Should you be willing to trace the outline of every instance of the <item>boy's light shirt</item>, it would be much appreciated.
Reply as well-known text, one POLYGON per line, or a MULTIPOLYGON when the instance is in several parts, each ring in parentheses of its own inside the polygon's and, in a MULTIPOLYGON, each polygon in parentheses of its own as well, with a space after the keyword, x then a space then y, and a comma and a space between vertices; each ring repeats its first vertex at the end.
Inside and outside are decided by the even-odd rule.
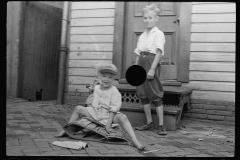
POLYGON ((146 30, 140 35, 138 40, 137 47, 134 51, 137 55, 140 55, 140 52, 144 51, 149 52, 154 54, 158 53, 157 52, 158 47, 162 52, 162 56, 164 55, 164 51, 165 37, 163 32, 161 31, 156 27, 154 27, 147 35, 146 30))
POLYGON ((106 125, 107 122, 109 117, 109 112, 119 112, 120 109, 122 104, 122 96, 121 94, 115 86, 110 86, 112 87, 107 90, 102 90, 100 89, 100 85, 96 85, 94 89, 93 97, 94 97, 91 105, 94 109, 96 111, 92 112, 89 109, 89 114, 101 123, 105 125, 106 125))

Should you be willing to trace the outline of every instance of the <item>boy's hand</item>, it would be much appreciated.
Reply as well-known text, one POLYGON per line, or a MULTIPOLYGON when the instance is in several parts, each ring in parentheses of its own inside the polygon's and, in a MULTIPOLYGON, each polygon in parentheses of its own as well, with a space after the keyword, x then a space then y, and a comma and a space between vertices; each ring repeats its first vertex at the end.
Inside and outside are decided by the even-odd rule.
POLYGON ((111 126, 106 125, 105 127, 106 131, 110 134, 110 133, 114 133, 115 132, 112 128, 111 126))
POLYGON ((155 74, 155 70, 151 68, 148 72, 147 75, 147 79, 153 79, 155 74))

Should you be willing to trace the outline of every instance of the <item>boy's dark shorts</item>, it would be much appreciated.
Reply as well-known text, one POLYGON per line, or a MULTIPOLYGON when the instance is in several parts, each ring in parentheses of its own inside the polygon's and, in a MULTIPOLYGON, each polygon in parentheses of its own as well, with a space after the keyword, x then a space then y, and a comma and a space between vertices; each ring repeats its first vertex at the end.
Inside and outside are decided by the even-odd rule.
MULTIPOLYGON (((161 84, 160 77, 160 68, 161 68, 160 64, 158 64, 155 70, 155 74, 153 79, 149 80, 150 79, 146 79, 145 82, 141 85, 136 87, 137 96, 141 99, 141 103, 144 105, 149 104, 151 101, 156 107, 161 106, 162 106, 163 102, 162 100, 164 92, 161 84)), ((155 56, 156 55, 148 52, 141 52, 141 53, 139 57, 138 65, 142 66, 145 70, 147 74, 150 69, 155 56)))

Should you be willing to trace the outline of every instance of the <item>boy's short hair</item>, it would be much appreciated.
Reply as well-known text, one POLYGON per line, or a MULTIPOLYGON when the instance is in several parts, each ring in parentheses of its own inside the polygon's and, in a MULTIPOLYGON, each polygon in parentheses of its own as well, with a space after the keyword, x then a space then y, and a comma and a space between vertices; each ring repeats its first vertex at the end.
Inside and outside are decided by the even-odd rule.
POLYGON ((157 17, 160 11, 158 7, 154 4, 149 4, 151 5, 147 5, 143 8, 142 12, 143 16, 146 12, 151 11, 155 12, 157 17))

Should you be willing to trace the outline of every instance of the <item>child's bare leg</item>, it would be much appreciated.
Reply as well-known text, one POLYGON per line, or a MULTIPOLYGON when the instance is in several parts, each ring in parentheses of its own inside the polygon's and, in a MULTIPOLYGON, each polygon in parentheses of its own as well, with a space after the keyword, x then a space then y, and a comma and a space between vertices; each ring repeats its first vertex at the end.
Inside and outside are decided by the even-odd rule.
POLYGON ((153 122, 151 112, 151 104, 149 103, 150 104, 143 105, 144 110, 147 122, 147 124, 151 124, 149 123, 153 122))
MULTIPOLYGON (((79 119, 80 114, 83 115, 90 117, 91 117, 87 110, 87 108, 82 106, 77 106, 74 110, 68 123, 74 122, 75 121, 79 119)), ((63 130, 59 132, 55 137, 60 137, 64 135, 65 133, 65 131, 63 130)))
POLYGON ((163 114, 164 116, 163 111, 163 106, 158 106, 160 107, 156 107, 156 110, 159 121, 159 125, 163 125, 163 114))
POLYGON ((123 127, 130 137, 133 142, 137 148, 141 150, 141 149, 145 148, 144 147, 137 139, 131 124, 128 119, 126 115, 122 114, 116 114, 114 117, 113 122, 116 123, 121 123, 123 127))

